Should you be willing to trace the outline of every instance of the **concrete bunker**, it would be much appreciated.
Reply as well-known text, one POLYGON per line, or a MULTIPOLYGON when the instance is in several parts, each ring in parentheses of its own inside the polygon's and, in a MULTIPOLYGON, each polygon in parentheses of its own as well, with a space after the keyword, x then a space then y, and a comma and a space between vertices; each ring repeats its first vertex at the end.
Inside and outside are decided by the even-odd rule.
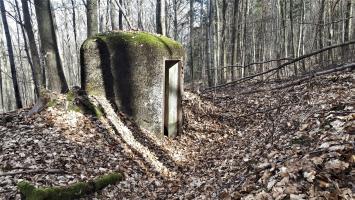
POLYGON ((129 116, 142 128, 159 135, 167 135, 173 137, 177 135, 181 132, 182 118, 182 111, 181 104, 183 88, 183 69, 185 52, 181 44, 164 36, 151 34, 144 32, 128 32, 120 31, 109 33, 99 34, 86 40, 81 47, 81 77, 82 86, 89 94, 103 96, 109 99, 116 109, 123 112, 129 116))

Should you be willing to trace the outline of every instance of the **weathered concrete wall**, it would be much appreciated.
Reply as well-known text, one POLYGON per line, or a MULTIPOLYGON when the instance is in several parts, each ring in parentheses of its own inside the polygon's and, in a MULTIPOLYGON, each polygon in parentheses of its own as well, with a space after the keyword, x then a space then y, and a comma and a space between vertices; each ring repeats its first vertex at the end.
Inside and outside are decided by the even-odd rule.
MULTIPOLYGON (((184 49, 180 44, 166 37, 142 32, 115 32, 113 33, 101 34, 88 39, 83 43, 81 50, 82 80, 82 86, 89 94, 100 95, 104 95, 117 106, 117 108, 133 118, 141 127, 157 134, 164 134, 164 129, 163 125, 164 123, 165 65, 165 60, 181 60, 183 63, 184 53, 184 49)), ((180 99, 178 104, 181 104, 182 81, 180 81, 177 93, 180 99)), ((178 105, 178 118, 181 119, 181 105, 178 105)), ((182 80, 182 69, 180 69, 180 75, 182 80)))

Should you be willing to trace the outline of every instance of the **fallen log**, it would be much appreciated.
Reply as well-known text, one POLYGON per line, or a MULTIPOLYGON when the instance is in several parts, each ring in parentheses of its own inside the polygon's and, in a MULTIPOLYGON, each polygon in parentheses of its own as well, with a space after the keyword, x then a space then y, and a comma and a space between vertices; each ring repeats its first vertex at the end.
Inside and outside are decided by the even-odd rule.
POLYGON ((114 172, 100 177, 91 181, 85 182, 80 182, 64 187, 57 187, 37 188, 31 184, 25 181, 19 182, 17 186, 21 193, 23 198, 29 200, 65 200, 78 199, 84 196, 98 191, 104 188, 109 185, 115 184, 122 180, 123 178, 122 174, 114 172))

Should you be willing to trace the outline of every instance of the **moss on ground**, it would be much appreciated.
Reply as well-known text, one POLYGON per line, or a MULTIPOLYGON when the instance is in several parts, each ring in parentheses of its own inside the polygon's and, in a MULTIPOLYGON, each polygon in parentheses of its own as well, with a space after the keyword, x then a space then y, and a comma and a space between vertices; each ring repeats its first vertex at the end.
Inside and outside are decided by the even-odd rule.
POLYGON ((37 188, 31 184, 25 181, 18 183, 17 186, 23 196, 27 200, 67 200, 79 198, 85 195, 101 190, 109 185, 115 184, 122 180, 123 178, 122 174, 113 172, 109 174, 102 176, 92 181, 86 182, 79 182, 75 184, 65 187, 59 187, 37 188))
POLYGON ((74 94, 73 90, 69 90, 66 95, 66 100, 69 102, 73 102, 75 98, 75 94, 74 94))
POLYGON ((47 104, 47 107, 53 107, 57 105, 58 104, 58 100, 56 99, 50 99, 47 104))
POLYGON ((84 114, 90 114, 95 116, 98 118, 102 117, 104 114, 103 109, 96 106, 92 103, 90 102, 89 98, 85 95, 80 96, 80 97, 77 102, 76 98, 79 97, 73 90, 71 90, 66 94, 66 98, 68 105, 67 109, 70 111, 73 111, 78 112, 84 114))

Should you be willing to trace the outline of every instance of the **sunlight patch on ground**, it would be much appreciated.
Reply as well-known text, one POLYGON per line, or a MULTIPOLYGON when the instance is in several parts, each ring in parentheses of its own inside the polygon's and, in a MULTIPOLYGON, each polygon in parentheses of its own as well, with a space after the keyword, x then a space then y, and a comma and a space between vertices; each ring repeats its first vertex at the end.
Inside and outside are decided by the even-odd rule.
POLYGON ((148 148, 137 141, 130 130, 125 126, 116 114, 113 109, 109 102, 104 98, 96 97, 95 99, 101 104, 106 114, 106 118, 110 121, 116 130, 120 135, 125 142, 132 148, 141 154, 145 159, 148 162, 160 173, 166 176, 174 176, 176 173, 169 170, 163 163, 158 160, 157 156, 148 149, 148 148))

